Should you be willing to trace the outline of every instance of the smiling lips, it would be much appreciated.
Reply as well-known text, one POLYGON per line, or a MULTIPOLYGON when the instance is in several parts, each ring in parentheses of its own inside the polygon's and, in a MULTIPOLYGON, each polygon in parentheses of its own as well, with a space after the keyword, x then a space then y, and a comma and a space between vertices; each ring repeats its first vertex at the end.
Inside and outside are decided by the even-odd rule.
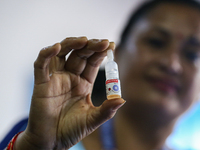
POLYGON ((179 91, 180 87, 180 86, 177 82, 177 81, 172 80, 174 79, 166 78, 152 78, 149 80, 152 86, 156 89, 162 92, 170 94, 175 93, 177 93, 179 91))

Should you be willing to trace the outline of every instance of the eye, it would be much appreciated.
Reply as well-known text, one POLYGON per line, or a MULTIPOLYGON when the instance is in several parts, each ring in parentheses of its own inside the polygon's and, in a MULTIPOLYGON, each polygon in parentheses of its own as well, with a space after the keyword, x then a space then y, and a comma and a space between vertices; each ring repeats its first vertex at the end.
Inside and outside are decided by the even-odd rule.
POLYGON ((194 51, 185 51, 185 55, 187 59, 194 62, 195 61, 198 59, 200 58, 198 57, 200 57, 198 52, 194 51))
POLYGON ((147 44, 148 44, 153 48, 160 49, 165 47, 166 43, 166 42, 160 39, 156 38, 150 38, 148 39, 147 40, 147 44))

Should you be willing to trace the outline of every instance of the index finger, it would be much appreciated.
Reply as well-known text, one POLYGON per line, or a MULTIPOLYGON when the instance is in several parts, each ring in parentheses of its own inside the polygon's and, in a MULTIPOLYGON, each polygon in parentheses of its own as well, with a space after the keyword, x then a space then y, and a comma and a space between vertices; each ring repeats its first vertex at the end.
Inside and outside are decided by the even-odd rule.
POLYGON ((64 57, 73 49, 80 49, 84 47, 87 43, 88 40, 87 37, 70 37, 65 39, 60 43, 61 45, 61 50, 58 54, 57 56, 60 57, 64 57))
POLYGON ((76 49, 80 49, 84 47, 87 43, 88 41, 86 37, 69 37, 67 38, 62 41, 61 40, 60 46, 61 44, 61 49, 59 53, 52 59, 50 67, 51 72, 63 71, 64 69, 65 61, 65 57, 71 50, 76 49))

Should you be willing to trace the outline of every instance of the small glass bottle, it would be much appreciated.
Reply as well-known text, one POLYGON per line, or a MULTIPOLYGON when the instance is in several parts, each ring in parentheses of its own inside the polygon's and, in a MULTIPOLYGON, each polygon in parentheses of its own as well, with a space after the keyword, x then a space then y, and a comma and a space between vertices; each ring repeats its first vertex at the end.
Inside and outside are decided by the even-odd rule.
POLYGON ((106 80, 106 89, 107 99, 109 99, 120 98, 121 96, 121 90, 119 76, 118 70, 118 66, 116 62, 115 63, 114 58, 112 50, 108 50, 107 53, 107 58, 108 60, 105 66, 106 80))

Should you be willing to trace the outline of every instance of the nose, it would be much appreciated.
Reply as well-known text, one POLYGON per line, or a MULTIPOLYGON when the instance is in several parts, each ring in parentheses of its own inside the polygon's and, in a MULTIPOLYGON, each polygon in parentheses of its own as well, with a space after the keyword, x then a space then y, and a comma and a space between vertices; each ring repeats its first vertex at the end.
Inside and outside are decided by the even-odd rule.
POLYGON ((173 51, 166 51, 168 52, 161 54, 163 55, 159 58, 160 62, 159 60, 160 64, 160 69, 161 69, 167 73, 173 75, 178 75, 182 73, 183 69, 182 62, 181 64, 180 53, 179 55, 178 51, 177 51, 171 50, 173 51))

